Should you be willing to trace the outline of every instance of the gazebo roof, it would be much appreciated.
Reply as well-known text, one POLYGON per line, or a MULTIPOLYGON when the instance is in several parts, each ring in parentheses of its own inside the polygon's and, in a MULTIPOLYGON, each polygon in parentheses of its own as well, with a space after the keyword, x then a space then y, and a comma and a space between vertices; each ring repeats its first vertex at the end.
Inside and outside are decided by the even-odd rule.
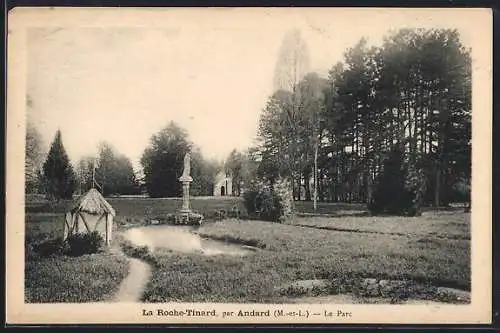
POLYGON ((93 188, 86 193, 81 197, 78 200, 74 206, 71 211, 72 213, 79 212, 83 212, 96 215, 110 214, 115 217, 115 211, 111 205, 106 201, 99 191, 93 188))

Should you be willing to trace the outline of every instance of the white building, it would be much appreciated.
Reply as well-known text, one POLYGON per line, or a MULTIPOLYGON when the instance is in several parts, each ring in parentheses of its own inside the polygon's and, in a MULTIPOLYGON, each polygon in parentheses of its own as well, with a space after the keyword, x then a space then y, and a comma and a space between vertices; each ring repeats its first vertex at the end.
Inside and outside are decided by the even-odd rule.
POLYGON ((229 196, 233 195, 232 180, 233 179, 223 171, 218 173, 215 179, 215 182, 213 194, 215 196, 229 196))

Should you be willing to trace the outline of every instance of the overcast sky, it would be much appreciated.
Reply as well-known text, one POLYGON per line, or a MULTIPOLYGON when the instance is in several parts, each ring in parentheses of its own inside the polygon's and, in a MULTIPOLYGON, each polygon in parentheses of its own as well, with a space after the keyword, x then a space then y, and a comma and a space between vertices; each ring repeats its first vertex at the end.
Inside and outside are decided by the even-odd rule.
POLYGON ((74 164, 82 155, 95 154, 97 142, 104 140, 129 157, 137 168, 139 159, 152 134, 164 127, 172 120, 186 129, 194 143, 199 146, 206 157, 224 158, 233 148, 243 149, 249 146, 255 136, 259 115, 273 87, 273 74, 281 42, 286 32, 292 29, 299 29, 308 46, 311 69, 323 74, 342 57, 343 52, 364 36, 373 44, 379 44, 390 29, 409 27, 437 27, 458 28, 465 44, 472 47, 475 21, 456 16, 426 11, 412 14, 382 10, 353 10, 347 12, 332 10, 329 15, 268 15, 263 12, 248 19, 241 10, 219 12, 216 19, 211 19, 208 12, 204 20, 189 19, 181 20, 179 15, 169 24, 153 27, 116 26, 112 27, 90 27, 30 28, 28 35, 28 68, 27 91, 33 102, 29 117, 39 129, 48 147, 57 129, 61 129, 65 147, 74 164))

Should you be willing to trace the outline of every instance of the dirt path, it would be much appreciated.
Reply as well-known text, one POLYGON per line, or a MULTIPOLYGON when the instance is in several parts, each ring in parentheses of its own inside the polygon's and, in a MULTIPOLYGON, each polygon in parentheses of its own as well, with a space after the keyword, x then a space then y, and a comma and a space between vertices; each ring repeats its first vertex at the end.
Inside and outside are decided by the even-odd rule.
POLYGON ((123 280, 118 291, 113 300, 115 302, 141 302, 141 298, 145 288, 150 278, 151 274, 151 270, 150 266, 146 263, 140 260, 133 258, 129 258, 130 267, 128 276, 123 280))

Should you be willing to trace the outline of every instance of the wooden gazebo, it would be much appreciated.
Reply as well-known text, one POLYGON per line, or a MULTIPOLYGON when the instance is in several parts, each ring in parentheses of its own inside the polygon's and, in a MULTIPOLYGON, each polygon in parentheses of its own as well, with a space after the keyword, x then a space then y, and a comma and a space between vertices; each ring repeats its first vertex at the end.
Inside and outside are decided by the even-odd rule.
POLYGON ((64 227, 64 240, 70 235, 76 233, 86 233, 96 231, 100 233, 105 241, 106 245, 110 244, 112 237, 113 219, 116 214, 112 206, 108 203, 97 189, 93 188, 80 197, 70 212, 67 212, 64 227))

